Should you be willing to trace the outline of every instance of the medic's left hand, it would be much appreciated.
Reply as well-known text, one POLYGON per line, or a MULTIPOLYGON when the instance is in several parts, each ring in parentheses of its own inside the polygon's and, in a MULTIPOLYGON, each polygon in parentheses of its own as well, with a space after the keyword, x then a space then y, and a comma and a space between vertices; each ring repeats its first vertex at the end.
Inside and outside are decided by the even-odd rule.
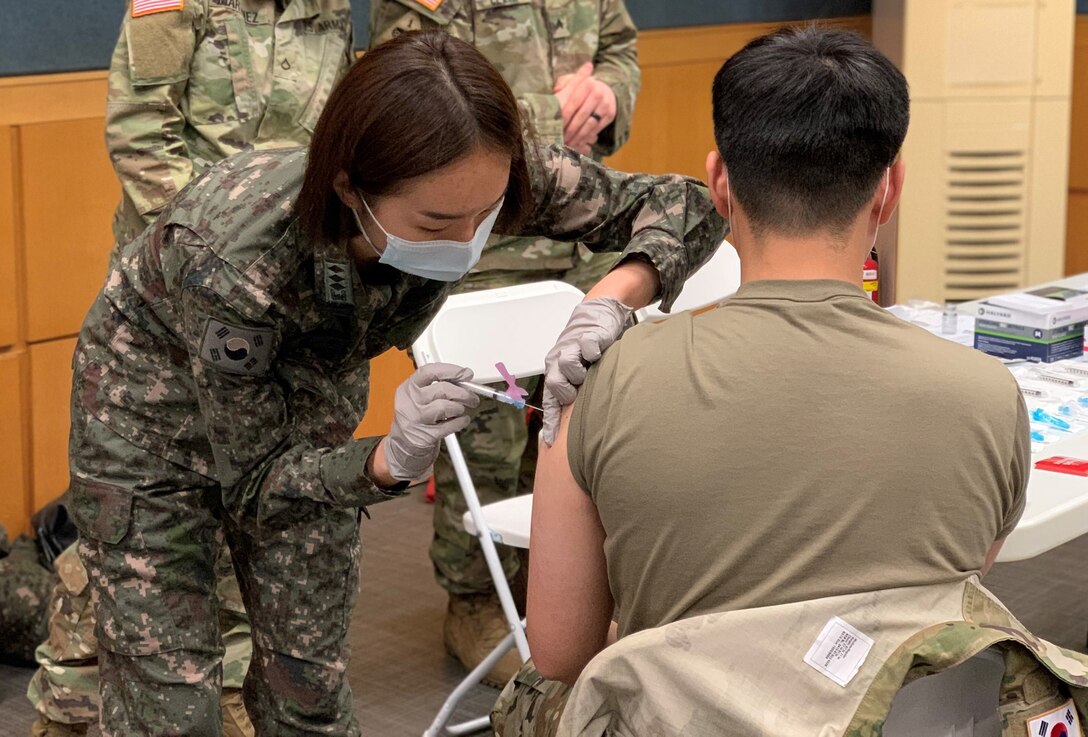
POLYGON ((632 308, 612 297, 600 297, 585 300, 576 307, 555 345, 546 356, 543 401, 544 416, 542 438, 549 446, 553 444, 558 430, 562 406, 571 404, 577 396, 577 387, 584 382, 589 366, 600 359, 604 351, 622 335, 633 312, 632 308))

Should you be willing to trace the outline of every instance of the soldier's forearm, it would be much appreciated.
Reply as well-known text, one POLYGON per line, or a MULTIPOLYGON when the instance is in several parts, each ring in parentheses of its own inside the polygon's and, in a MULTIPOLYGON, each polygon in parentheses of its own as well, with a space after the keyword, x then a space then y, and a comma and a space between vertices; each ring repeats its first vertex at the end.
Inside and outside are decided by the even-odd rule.
POLYGON ((652 301, 660 290, 661 282, 656 268, 646 260, 632 258, 624 261, 603 277, 586 295, 586 300, 601 297, 613 297, 628 306, 637 309, 644 307, 652 301))

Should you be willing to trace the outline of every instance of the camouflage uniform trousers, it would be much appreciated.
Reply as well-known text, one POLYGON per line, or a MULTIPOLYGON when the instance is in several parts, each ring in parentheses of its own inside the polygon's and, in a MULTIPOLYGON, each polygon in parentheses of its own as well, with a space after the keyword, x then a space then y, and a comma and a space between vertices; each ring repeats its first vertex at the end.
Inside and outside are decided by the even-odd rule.
MULTIPOLYGON (((541 420, 537 412, 530 413, 528 422, 524 411, 505 404, 484 400, 476 411, 469 426, 457 436, 482 505, 531 492, 536 462, 536 438, 541 420)), ((461 518, 468 508, 444 446, 434 468, 435 484, 434 535, 430 551, 438 583, 453 594, 487 593, 495 589, 478 541, 464 530, 461 518)), ((614 254, 595 254, 583 260, 576 254, 577 264, 567 271, 490 271, 469 275, 459 291, 468 292, 548 280, 560 280, 586 291, 610 270, 618 257, 614 254)), ((518 550, 508 546, 497 546, 499 556, 508 579, 514 578, 520 566, 518 550)), ((539 376, 518 382, 539 399, 539 376)))
POLYGON ((20 661, 33 662, 34 647, 43 639, 47 624, 47 605, 53 578, 52 574, 39 560, 37 545, 30 538, 20 537, 12 544, 8 543, 6 531, 0 524, 0 575, 0 644, 0 656, 20 661))
POLYGON ((528 660, 507 684, 501 693, 490 714, 491 725, 497 737, 554 737, 571 689, 567 684, 546 679, 538 673, 532 660, 528 660))
MULTIPOLYGON (((57 578, 50 606, 48 635, 37 648, 34 656, 40 665, 29 684, 27 695, 40 715, 36 734, 48 735, 67 732, 81 734, 99 719, 99 684, 98 645, 94 634, 95 618, 90 603, 91 596, 87 573, 73 544, 56 559, 57 578)), ((217 595, 219 606, 219 621, 225 649, 223 664, 223 693, 221 699, 223 734, 229 737, 251 737, 253 729, 241 701, 240 692, 252 653, 250 630, 228 549, 225 545, 216 563, 217 595)))
POLYGON ((73 474, 71 509, 80 532, 79 554, 86 569, 97 619, 94 635, 98 642, 102 732, 105 737, 139 734, 208 736, 221 734, 220 692, 224 651, 217 612, 215 561, 227 541, 253 633, 253 656, 242 690, 246 710, 261 735, 358 735, 346 672, 348 656, 347 629, 358 588, 359 512, 298 499, 290 510, 256 525, 223 509, 221 488, 208 478, 161 459, 130 444, 105 425, 75 411, 70 454, 73 474))

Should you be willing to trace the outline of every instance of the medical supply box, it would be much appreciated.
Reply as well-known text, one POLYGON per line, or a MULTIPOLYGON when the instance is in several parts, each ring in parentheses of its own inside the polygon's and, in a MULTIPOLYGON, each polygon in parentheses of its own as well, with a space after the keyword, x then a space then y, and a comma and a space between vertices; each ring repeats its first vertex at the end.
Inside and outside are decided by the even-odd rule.
POLYGON ((974 347, 986 353, 1006 360, 1023 359, 1047 363, 1083 355, 1085 323, 1088 319, 1088 292, 1060 287, 1044 287, 1030 291, 996 296, 978 304, 975 316, 974 347))

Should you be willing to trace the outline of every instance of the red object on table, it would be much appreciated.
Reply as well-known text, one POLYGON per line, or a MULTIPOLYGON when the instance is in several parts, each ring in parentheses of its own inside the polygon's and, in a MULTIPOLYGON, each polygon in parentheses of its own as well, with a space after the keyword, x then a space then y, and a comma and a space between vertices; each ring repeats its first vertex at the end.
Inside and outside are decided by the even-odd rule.
POLYGON ((1088 460, 1081 459, 1063 456, 1055 456, 1049 458, 1043 459, 1035 463, 1035 469, 1044 470, 1081 476, 1088 476, 1088 460))

